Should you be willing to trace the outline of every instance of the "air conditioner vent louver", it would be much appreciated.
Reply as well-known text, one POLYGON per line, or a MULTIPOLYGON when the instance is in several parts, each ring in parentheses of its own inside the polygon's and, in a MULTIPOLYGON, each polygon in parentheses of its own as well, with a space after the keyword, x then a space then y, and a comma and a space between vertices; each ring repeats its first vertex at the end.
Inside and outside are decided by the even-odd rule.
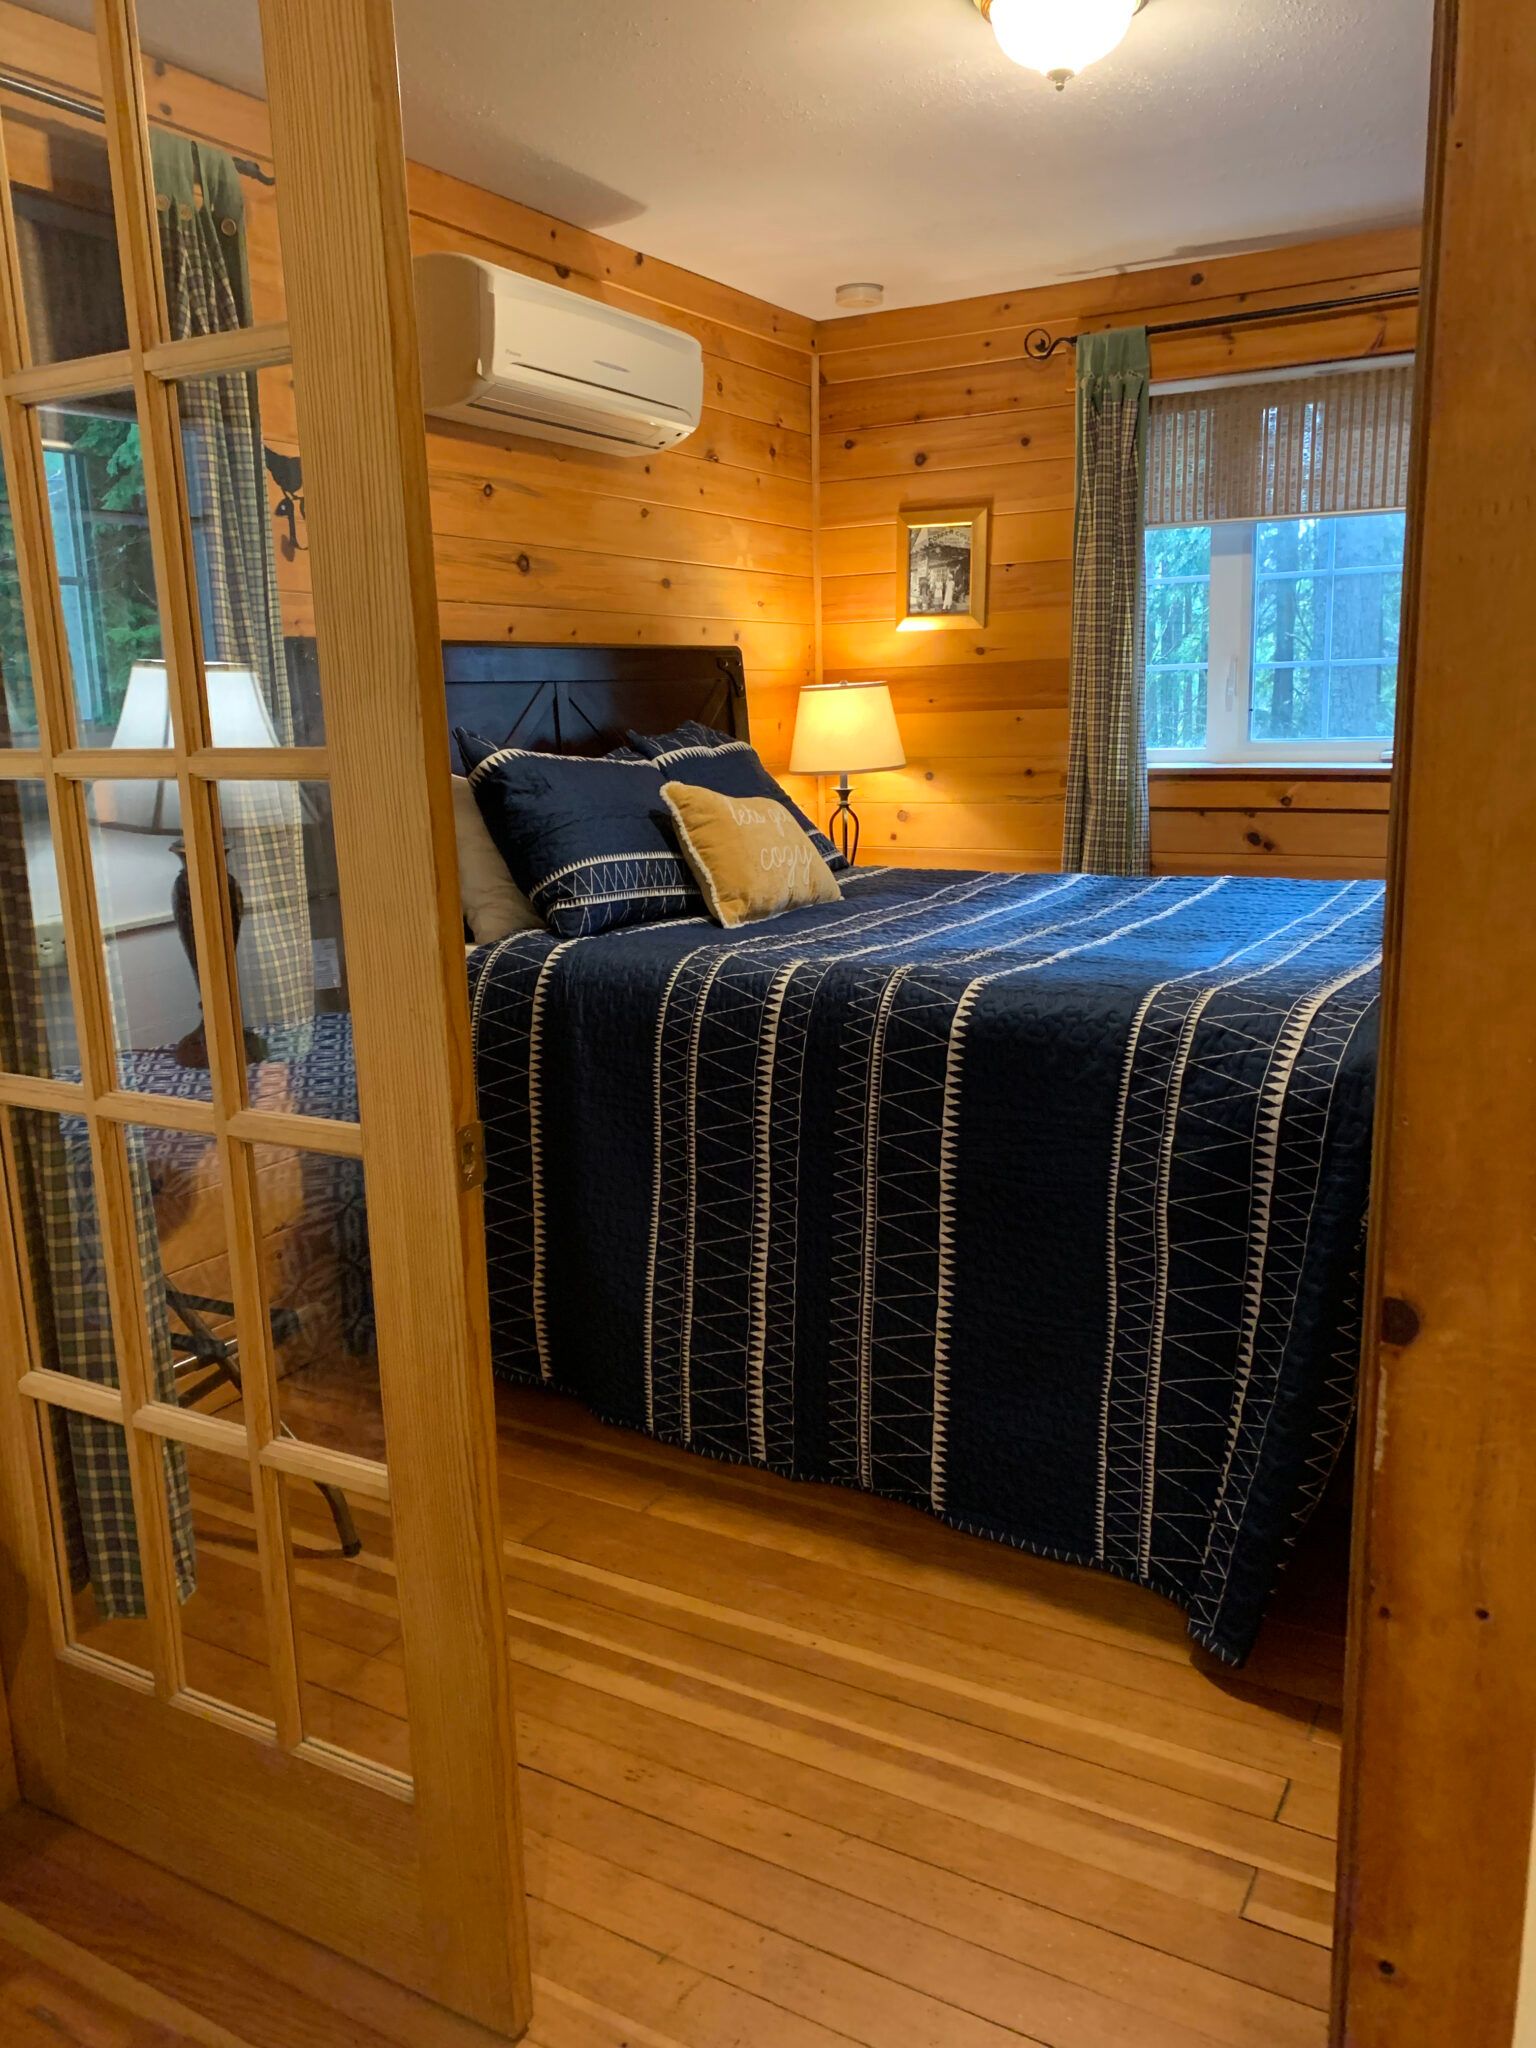
POLYGON ((468 256, 432 253, 415 261, 425 403, 429 413, 476 426, 582 446, 610 454, 635 456, 676 446, 698 427, 702 403, 702 349, 692 336, 468 256))
POLYGON ((651 451, 668 445, 673 436, 659 432, 651 421, 623 422, 593 408, 540 396, 536 411, 525 401, 521 403, 489 393, 468 402, 476 413, 515 425, 517 431, 536 432, 540 427, 551 426, 589 434, 618 446, 651 451))

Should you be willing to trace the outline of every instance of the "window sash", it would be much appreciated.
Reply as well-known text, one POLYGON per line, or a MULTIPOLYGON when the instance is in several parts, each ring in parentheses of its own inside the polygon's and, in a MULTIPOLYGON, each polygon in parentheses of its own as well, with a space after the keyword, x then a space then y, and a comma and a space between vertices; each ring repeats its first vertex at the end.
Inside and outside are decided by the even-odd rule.
MULTIPOLYGON (((1212 524, 1207 665, 1207 719, 1205 744, 1198 748, 1147 748, 1150 767, 1288 765, 1332 762, 1339 765, 1378 766, 1391 760, 1392 736, 1369 736, 1344 739, 1255 739, 1251 732, 1257 521, 1229 521, 1212 524)), ((1266 667, 1384 666, 1386 662, 1347 658, 1333 663, 1327 653, 1314 660, 1266 667)), ((1332 581, 1355 570, 1295 572, 1332 581)), ((1153 665, 1171 671, 1185 671, 1198 664, 1169 663, 1153 665)), ((1289 572, 1266 572, 1266 581, 1281 580, 1289 572)), ((1192 577, 1167 578, 1168 584, 1200 581, 1192 577)))

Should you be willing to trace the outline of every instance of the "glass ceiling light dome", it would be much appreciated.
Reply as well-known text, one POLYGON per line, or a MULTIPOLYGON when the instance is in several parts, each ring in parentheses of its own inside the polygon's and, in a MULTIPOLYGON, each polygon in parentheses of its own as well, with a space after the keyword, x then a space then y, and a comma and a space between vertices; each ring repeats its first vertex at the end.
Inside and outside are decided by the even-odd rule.
POLYGON ((1117 47, 1145 0, 975 0, 990 21, 1001 49, 1015 64, 1041 72, 1061 91, 1070 78, 1117 47))

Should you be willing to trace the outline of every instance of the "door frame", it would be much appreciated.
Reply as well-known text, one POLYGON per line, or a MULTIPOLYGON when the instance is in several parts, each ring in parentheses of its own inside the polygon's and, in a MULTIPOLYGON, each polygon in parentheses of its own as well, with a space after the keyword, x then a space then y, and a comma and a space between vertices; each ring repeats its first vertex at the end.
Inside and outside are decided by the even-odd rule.
POLYGON ((1515 2025, 1536 1786, 1536 1436, 1530 1355, 1536 1320, 1536 1061, 1531 1060, 1530 992, 1536 985, 1536 895, 1529 878, 1536 754, 1536 688, 1524 602, 1536 583, 1536 408, 1529 381, 1536 306, 1536 25, 1531 8, 1497 0, 1438 0, 1434 59, 1415 442, 1387 920, 1382 1051, 1367 1301, 1378 1305, 1366 1339, 1358 1455, 1334 1988, 1335 2048, 1505 2048, 1515 2025))
POLYGON ((38 749, 9 751, 0 771, 49 789, 85 1070, 84 1082, 0 1076, 0 1105, 86 1118, 91 1134, 122 1385, 106 1387, 30 1368, 27 1282, 7 1202, 0 1214, 0 1554, 11 1594, 3 1633, 23 1791, 36 1802, 402 1981, 506 2039, 527 2025, 530 1993, 500 1537, 475 1091, 470 1052, 391 0, 260 0, 288 320, 188 342, 171 339, 156 252, 155 195, 133 0, 93 0, 130 347, 83 363, 29 365, 16 269, 0 264, 0 410, 42 727, 38 749), (234 1296, 246 1342, 248 1451, 276 1707, 273 1725, 188 1690, 181 1655, 161 1449, 165 1437, 248 1462, 246 1429, 152 1403, 122 1125, 168 1120, 165 1103, 119 1091, 80 783, 122 773, 177 777, 207 1019, 214 1102, 182 1106, 174 1127, 203 1132, 218 1146, 234 1296), (254 756, 210 745, 175 396, 176 379, 252 370, 291 359, 304 461, 326 744, 254 756), (214 793, 220 778, 329 779, 346 929, 360 1119, 348 1126, 240 1105, 244 1063, 214 793), (172 751, 134 766, 71 744, 69 668, 61 637, 33 405, 133 386, 176 734, 172 751), (256 1245, 252 1147, 266 1142, 364 1160, 388 1466, 276 1439, 274 1373, 256 1245), (413 1775, 409 1779, 307 1736, 295 1659, 284 1475, 330 1480, 390 1502, 413 1775), (72 1643, 63 1624, 49 1520, 45 1403, 126 1425, 148 1606, 149 1673, 109 1663, 72 1643))

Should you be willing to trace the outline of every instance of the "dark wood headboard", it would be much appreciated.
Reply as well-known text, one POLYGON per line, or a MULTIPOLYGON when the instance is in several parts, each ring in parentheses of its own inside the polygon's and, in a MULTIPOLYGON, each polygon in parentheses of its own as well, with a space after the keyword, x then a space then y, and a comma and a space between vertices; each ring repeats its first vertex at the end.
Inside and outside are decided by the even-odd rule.
MULTIPOLYGON (((743 740, 749 736, 742 652, 737 647, 593 646, 448 642, 443 647, 449 727, 463 727, 496 744, 573 754, 598 755, 621 743, 627 729, 660 734, 691 718, 743 740)), ((451 743, 455 772, 462 772, 456 743, 451 743)))

